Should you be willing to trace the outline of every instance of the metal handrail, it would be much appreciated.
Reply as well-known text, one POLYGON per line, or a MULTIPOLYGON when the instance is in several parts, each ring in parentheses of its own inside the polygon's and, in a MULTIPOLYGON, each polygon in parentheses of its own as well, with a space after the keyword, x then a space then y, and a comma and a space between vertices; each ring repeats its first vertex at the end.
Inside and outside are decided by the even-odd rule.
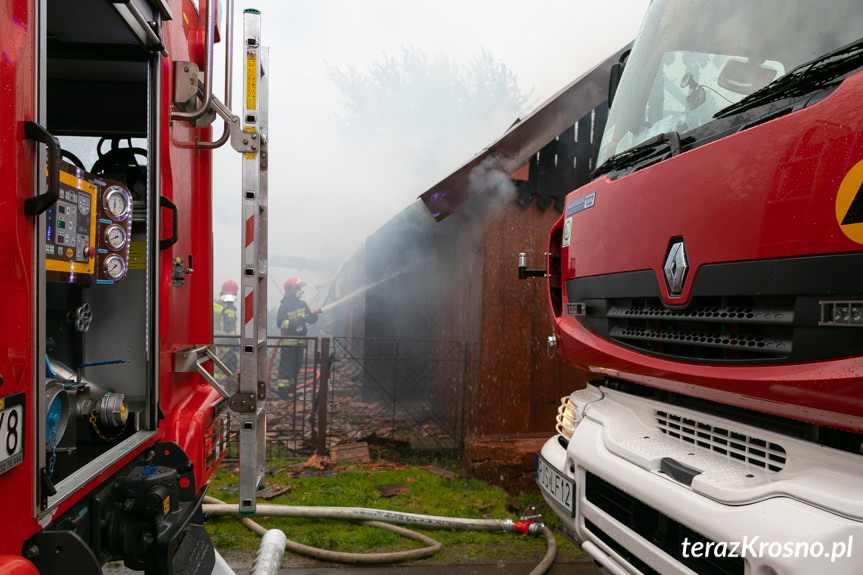
MULTIPOLYGON (((232 73, 233 51, 233 0, 227 0, 226 5, 226 20, 225 24, 226 42, 225 75, 225 107, 230 110, 232 103, 232 73)), ((224 123, 223 128, 223 133, 219 139, 214 141, 196 142, 196 148, 203 149, 215 149, 220 147, 228 141, 231 131, 229 122, 223 118, 224 123)))
POLYGON ((169 57, 169 54, 164 44, 162 39, 154 30, 139 9, 131 1, 125 4, 130 13, 140 26, 151 43, 153 43, 163 57, 169 57))
POLYGON ((207 8, 205 38, 205 78, 206 88, 204 91, 204 99, 200 107, 196 110, 192 112, 171 112, 171 119, 191 122, 202 117, 209 111, 212 101, 212 85, 214 33, 214 22, 215 0, 207 0, 207 8))

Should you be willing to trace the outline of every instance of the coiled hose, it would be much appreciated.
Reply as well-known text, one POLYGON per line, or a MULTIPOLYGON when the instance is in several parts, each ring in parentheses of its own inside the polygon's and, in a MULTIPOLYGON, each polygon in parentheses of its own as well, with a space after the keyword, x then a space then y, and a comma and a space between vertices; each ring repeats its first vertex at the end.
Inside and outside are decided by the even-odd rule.
MULTIPOLYGON (((510 519, 473 519, 444 517, 366 508, 302 506, 289 506, 270 504, 262 504, 256 506, 256 514, 265 517, 286 517, 348 520, 372 527, 385 529, 424 544, 422 548, 394 552, 372 553, 355 553, 331 551, 305 545, 287 539, 286 549, 298 554, 321 560, 349 564, 373 564, 392 563, 423 558, 433 555, 441 549, 441 543, 423 534, 394 524, 404 524, 429 528, 443 529, 512 532, 535 535, 544 534, 547 542, 546 554, 529 575, 543 575, 553 563, 556 557, 557 547, 554 535, 550 529, 541 523, 514 522, 510 519)), ((210 516, 235 516, 248 528, 263 536, 268 530, 250 518, 239 514, 237 506, 224 503, 213 497, 205 496, 202 511, 210 516)))

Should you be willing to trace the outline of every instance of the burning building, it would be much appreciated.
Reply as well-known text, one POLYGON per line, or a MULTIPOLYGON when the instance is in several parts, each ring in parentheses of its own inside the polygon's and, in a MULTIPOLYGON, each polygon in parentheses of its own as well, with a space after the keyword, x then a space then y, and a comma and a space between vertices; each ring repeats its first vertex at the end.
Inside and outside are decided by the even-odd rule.
POLYGON ((606 99, 608 71, 621 54, 617 54, 566 87, 527 117, 518 121, 497 141, 420 196, 420 200, 404 210, 368 238, 353 259, 344 266, 331 286, 333 300, 355 299, 354 305, 339 307, 337 331, 363 341, 365 369, 374 371, 377 386, 367 386, 367 394, 401 395, 405 402, 418 396, 429 400, 431 414, 417 413, 414 422, 429 416, 452 423, 453 444, 461 450, 465 467, 477 476, 516 489, 532 489, 536 452, 547 437, 560 399, 582 383, 584 376, 549 353, 546 345, 550 330, 543 277, 519 282, 517 271, 519 253, 525 252, 528 267, 543 268, 548 231, 561 214, 565 194, 589 180, 607 113, 606 99), (405 376, 382 348, 403 342, 427 342, 408 359, 424 366, 413 371, 410 388, 397 389, 405 376), (441 368, 443 355, 448 360, 446 369, 441 368))

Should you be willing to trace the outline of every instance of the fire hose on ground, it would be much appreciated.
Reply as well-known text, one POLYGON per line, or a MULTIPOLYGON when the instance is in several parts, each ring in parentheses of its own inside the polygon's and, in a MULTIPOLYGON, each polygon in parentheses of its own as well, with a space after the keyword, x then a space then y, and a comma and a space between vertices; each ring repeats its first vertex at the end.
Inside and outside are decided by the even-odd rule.
POLYGON ((236 505, 224 503, 215 498, 208 496, 204 499, 203 512, 210 516, 235 516, 251 530, 265 537, 251 573, 276 573, 281 563, 281 554, 285 548, 294 553, 321 560, 351 564, 373 564, 392 563, 423 558, 433 555, 441 549, 441 543, 425 535, 395 524, 438 529, 492 531, 546 536, 547 548, 544 558, 531 570, 530 575, 541 575, 549 569, 556 557, 557 547, 554 535, 548 527, 541 523, 530 521, 515 522, 511 519, 480 519, 454 518, 366 508, 342 507, 292 506, 269 504, 256 505, 256 515, 264 517, 286 517, 342 520, 361 523, 371 527, 382 528, 422 543, 426 547, 395 552, 367 553, 338 552, 312 547, 289 540, 280 530, 266 529, 248 517, 240 515, 236 505), (274 554, 278 555, 278 563, 273 571, 268 570, 267 565, 274 566, 274 554), (276 543, 265 545, 267 537, 276 543), (286 545, 280 546, 283 538, 286 545))

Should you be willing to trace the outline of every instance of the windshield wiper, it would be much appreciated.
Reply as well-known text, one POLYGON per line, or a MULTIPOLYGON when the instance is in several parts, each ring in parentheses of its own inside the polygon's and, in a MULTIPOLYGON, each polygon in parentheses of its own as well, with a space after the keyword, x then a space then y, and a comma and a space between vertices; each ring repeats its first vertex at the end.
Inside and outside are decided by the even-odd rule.
POLYGON ((723 118, 775 101, 809 94, 819 88, 838 83, 852 72, 863 66, 863 38, 853 43, 840 48, 801 65, 739 101, 715 113, 713 118, 723 118))
POLYGON ((591 180, 610 172, 630 167, 639 166, 657 161, 664 155, 668 153, 672 156, 677 155, 680 151, 680 136, 678 132, 667 132, 654 137, 609 158, 591 174, 591 180))

